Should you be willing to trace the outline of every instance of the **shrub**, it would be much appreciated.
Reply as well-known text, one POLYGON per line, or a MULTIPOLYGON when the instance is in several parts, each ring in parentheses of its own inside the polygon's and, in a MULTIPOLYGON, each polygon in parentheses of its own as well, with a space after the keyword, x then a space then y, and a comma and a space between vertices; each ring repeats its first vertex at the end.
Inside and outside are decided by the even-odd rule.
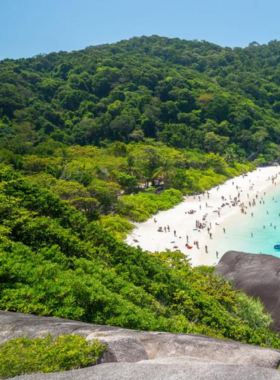
POLYGON ((105 230, 111 232, 116 238, 121 240, 125 239, 127 234, 131 231, 133 230, 134 226, 133 224, 129 222, 126 218, 123 218, 117 214, 113 215, 103 216, 100 221, 101 225, 103 226, 105 230))
POLYGON ((160 194, 140 193, 133 196, 129 195, 123 196, 120 202, 119 213, 124 216, 128 216, 131 220, 135 221, 140 222, 144 221, 160 210, 167 210, 173 207, 182 201, 182 193, 178 190, 172 189, 162 191, 160 194))
POLYGON ((13 339, 3 344, 0 348, 0 378, 5 379, 16 376, 25 374, 57 372, 86 367, 95 364, 98 358, 106 347, 95 340, 92 344, 86 341, 84 337, 76 335, 67 335, 54 338, 51 334, 45 338, 41 338, 29 339, 25 336, 13 339))

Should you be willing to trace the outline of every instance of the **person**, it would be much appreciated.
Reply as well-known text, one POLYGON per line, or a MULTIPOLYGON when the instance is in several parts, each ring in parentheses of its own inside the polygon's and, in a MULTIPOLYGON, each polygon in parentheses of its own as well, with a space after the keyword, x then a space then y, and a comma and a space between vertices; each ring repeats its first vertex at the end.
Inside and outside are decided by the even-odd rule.
POLYGON ((174 235, 176 238, 176 230, 174 230, 174 235))
POLYGON ((210 239, 212 239, 212 233, 209 233, 210 239))
POLYGON ((220 257, 219 256, 219 254, 217 250, 216 252, 216 258, 220 257))
POLYGON ((205 252, 208 253, 208 248, 206 244, 205 247, 205 252))
POLYGON ((157 221, 155 217, 154 219, 154 223, 158 222, 157 221))
POLYGON ((253 233, 251 233, 251 237, 253 237, 253 233))
POLYGON ((170 232, 170 228, 168 224, 167 228, 168 232, 170 232))
POLYGON ((223 228, 223 232, 226 233, 225 228, 223 228))

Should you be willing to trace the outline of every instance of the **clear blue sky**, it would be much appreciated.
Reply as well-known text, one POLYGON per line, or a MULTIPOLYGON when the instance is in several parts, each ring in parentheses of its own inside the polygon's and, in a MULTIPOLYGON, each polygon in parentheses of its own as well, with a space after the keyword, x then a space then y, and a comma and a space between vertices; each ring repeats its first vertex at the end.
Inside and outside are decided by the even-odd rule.
POLYGON ((114 42, 136 36, 156 34, 162 36, 190 39, 207 40, 225 46, 244 46, 253 41, 265 43, 273 39, 280 39, 280 0, 0 0, 0 59, 9 58, 30 57, 40 53, 48 53, 54 51, 69 51, 82 49, 87 46, 114 42))

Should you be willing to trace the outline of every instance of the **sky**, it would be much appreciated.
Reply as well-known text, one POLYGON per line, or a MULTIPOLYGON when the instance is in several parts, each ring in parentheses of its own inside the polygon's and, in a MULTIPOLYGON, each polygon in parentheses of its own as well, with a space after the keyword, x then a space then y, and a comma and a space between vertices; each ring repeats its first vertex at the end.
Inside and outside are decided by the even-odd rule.
POLYGON ((280 39, 280 0, 0 0, 0 59, 9 58, 23 58, 53 52, 79 50, 89 46, 115 42, 137 36, 159 35, 172 38, 176 37, 189 40, 206 40, 224 46, 234 47, 238 46, 245 47, 251 42, 266 43, 274 39, 280 39))

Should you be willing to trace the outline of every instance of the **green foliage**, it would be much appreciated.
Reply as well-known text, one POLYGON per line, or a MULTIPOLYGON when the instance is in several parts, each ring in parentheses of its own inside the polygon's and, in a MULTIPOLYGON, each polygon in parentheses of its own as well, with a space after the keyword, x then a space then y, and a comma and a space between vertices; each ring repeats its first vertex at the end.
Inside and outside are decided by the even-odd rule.
POLYGON ((279 119, 279 75, 275 58, 279 43, 274 41, 266 45, 237 49, 224 48, 205 42, 183 41, 152 36, 139 38, 101 47, 91 47, 79 52, 51 54, 30 59, 1 62, 0 119, 0 309, 59 317, 137 329, 198 333, 255 344, 280 348, 279 337, 270 330, 271 318, 264 313, 260 304, 238 293, 225 280, 216 278, 210 268, 191 268, 187 258, 179 252, 149 253, 120 242, 133 227, 131 221, 142 222, 160 210, 166 210, 180 203, 183 194, 201 192, 255 168, 245 160, 249 155, 256 165, 279 159, 280 124, 279 119))
POLYGON ((123 196, 120 202, 119 209, 119 213, 124 216, 128 216, 131 220, 139 222, 143 221, 147 219, 160 210, 166 210, 178 204, 182 199, 182 193, 178 190, 172 189, 168 189, 170 190, 165 190, 157 194, 139 193, 133 196, 123 196))
POLYGON ((261 327, 267 327, 271 326, 273 322, 271 316, 267 314, 265 314, 263 305, 259 299, 255 299, 251 297, 249 297, 242 293, 238 293, 238 300, 237 315, 246 320, 251 328, 255 329, 261 327))
POLYGON ((117 239, 124 240, 127 234, 130 232, 134 229, 134 225, 127 220, 127 219, 120 216, 121 215, 115 214, 117 215, 113 215, 103 216, 100 222, 104 229, 109 232, 113 234, 117 239))
MULTIPOLYGON (((0 309, 6 310, 80 320, 93 323, 114 325, 134 329, 197 333, 255 344, 280 348, 278 336, 269 330, 270 317, 264 314, 260 307, 247 298, 239 299, 238 293, 225 280, 216 278, 209 268, 196 268, 192 269, 186 256, 179 252, 169 252, 153 254, 126 245, 115 239, 107 230, 113 229, 116 234, 124 234, 131 226, 118 216, 102 218, 97 222, 89 223, 83 211, 79 211, 49 192, 25 180, 9 168, 0 171, 0 224, 1 228, 0 251, 0 309)), ((182 194, 176 190, 166 190, 160 195, 139 193, 138 196, 152 196, 157 208, 162 201, 164 205, 169 202, 177 201, 182 194)))
POLYGON ((120 185, 124 191, 128 194, 129 194, 137 190, 138 185, 137 178, 134 176, 124 173, 120 173, 118 176, 118 180, 120 185))
MULTIPOLYGON (((1 62, 0 75, 2 86, 0 92, 0 150, 7 149, 15 155, 3 153, 3 162, 23 165, 17 156, 43 143, 50 153, 51 147, 46 141, 50 138, 57 147, 76 144, 105 146, 110 142, 140 142, 147 138, 155 138, 174 148, 200 149, 204 151, 223 154, 229 149, 241 152, 248 157, 251 153, 262 154, 266 162, 279 158, 279 151, 272 146, 279 143, 280 134, 279 111, 279 70, 277 65, 279 41, 272 41, 266 45, 229 49, 206 42, 188 41, 153 36, 136 38, 110 45, 91 47, 78 52, 50 54, 29 59, 5 60, 1 62)), ((25 162, 26 170, 35 171, 46 164, 39 160, 25 162)), ((125 157, 127 153, 123 145, 117 145, 112 148, 116 157, 125 157)))
POLYGON ((25 336, 18 338, 12 339, 0 346, 0 375, 1 379, 5 379, 21 375, 36 373, 44 373, 65 371, 94 365, 106 347, 97 341, 89 343, 82 336, 74 335, 70 335, 60 336, 56 338, 50 335, 46 337, 42 338, 29 339, 25 336))

